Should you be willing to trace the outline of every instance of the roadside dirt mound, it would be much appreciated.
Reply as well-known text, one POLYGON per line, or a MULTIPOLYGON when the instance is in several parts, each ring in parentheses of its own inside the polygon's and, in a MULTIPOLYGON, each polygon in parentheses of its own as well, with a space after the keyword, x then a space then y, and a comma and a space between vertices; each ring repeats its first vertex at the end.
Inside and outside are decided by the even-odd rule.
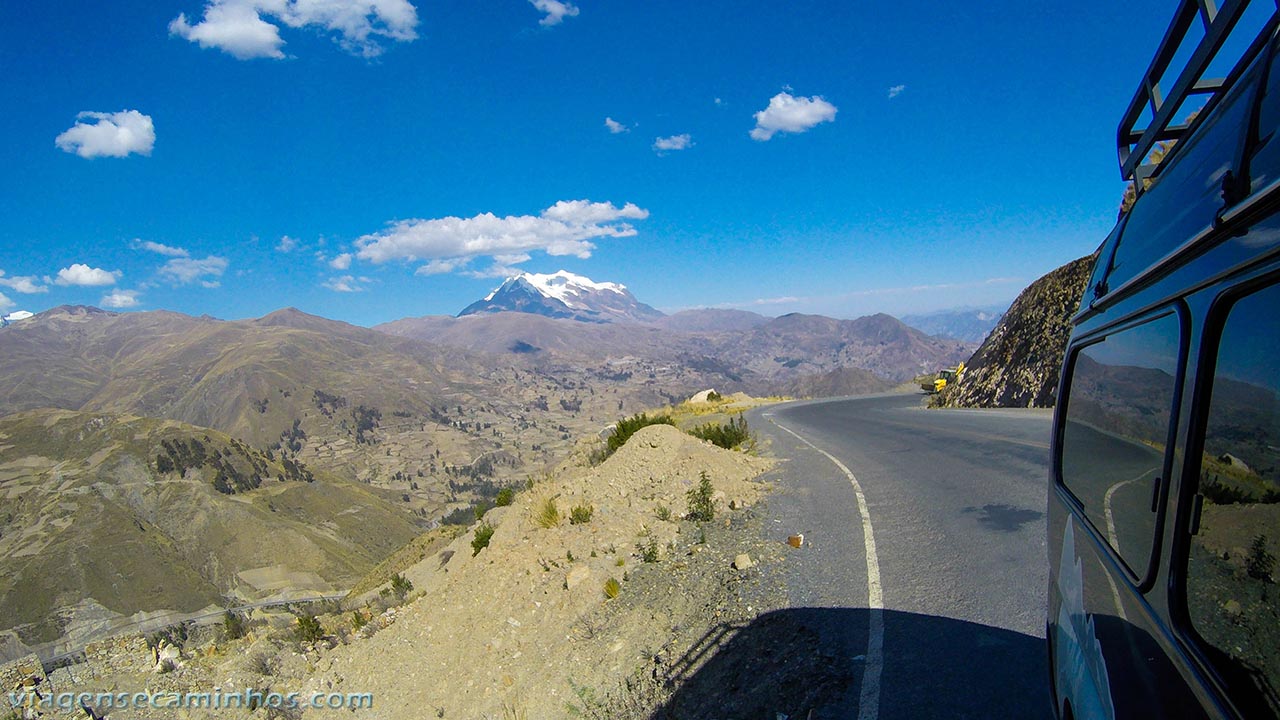
POLYGON ((679 628, 681 608, 698 604, 703 599, 682 594, 680 578, 700 558, 715 557, 714 569, 703 569, 704 574, 724 573, 727 588, 752 571, 729 566, 737 554, 758 548, 715 547, 719 528, 730 521, 728 510, 753 506, 766 488, 752 479, 770 467, 770 461, 720 449, 665 425, 645 427, 601 466, 573 476, 544 481, 519 494, 513 506, 491 510, 480 525, 404 573, 423 594, 399 612, 395 623, 369 640, 338 648, 320 660, 304 691, 373 692, 377 705, 366 717, 405 718, 562 717, 571 711, 598 712, 629 680, 643 676, 679 628), (680 519, 688 510, 687 494, 704 471, 713 485, 717 514, 709 530, 680 519), (475 530, 488 524, 495 528, 490 543, 473 556, 475 530), (641 590, 632 575, 647 577, 647 592, 663 596, 629 604, 641 590), (606 582, 617 581, 617 599, 606 598, 606 582))

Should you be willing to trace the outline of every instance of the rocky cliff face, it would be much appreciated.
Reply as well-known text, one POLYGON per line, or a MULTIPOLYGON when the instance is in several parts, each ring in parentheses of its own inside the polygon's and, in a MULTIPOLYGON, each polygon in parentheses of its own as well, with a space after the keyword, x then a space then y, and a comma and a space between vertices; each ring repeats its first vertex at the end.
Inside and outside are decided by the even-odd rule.
POLYGON ((943 407, 1052 407, 1055 403, 1058 379, 1071 329, 1071 318, 1077 311, 1096 258, 1096 253, 1062 266, 1036 281, 1019 295, 1001 321, 967 363, 968 368, 962 381, 949 387, 933 399, 931 405, 943 407))

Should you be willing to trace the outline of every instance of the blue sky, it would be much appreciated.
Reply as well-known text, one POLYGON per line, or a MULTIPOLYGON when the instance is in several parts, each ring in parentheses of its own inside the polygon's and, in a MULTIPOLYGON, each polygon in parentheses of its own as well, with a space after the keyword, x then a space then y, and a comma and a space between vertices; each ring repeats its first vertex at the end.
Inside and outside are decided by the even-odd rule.
POLYGON ((406 316, 455 313, 496 286, 504 272, 561 270, 628 285, 639 299, 667 311, 704 306, 737 307, 771 315, 797 311, 844 317, 1006 303, 1036 277, 1095 248, 1113 225, 1122 188, 1114 158, 1115 126, 1173 11, 1172 2, 1062 3, 633 2, 354 0, 162 0, 95 2, 0 3, 0 134, 0 311, 37 311, 68 303, 242 318, 289 306, 366 326, 406 316))

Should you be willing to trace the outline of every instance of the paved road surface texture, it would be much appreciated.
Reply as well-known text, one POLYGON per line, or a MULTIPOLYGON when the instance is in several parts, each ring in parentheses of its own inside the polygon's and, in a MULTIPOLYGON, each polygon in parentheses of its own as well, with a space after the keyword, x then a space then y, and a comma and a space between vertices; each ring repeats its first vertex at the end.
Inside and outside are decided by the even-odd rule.
POLYGON ((780 489, 769 499, 768 532, 780 542, 793 533, 804 533, 805 545, 791 554, 786 579, 792 609, 815 608, 809 615, 824 646, 815 650, 849 665, 851 682, 839 703, 822 714, 864 720, 910 718, 1044 718, 1051 714, 1043 637, 1047 574, 1045 520, 1050 414, 1041 410, 925 410, 919 394, 789 404, 761 409, 748 415, 750 427, 783 463, 771 476, 780 489))

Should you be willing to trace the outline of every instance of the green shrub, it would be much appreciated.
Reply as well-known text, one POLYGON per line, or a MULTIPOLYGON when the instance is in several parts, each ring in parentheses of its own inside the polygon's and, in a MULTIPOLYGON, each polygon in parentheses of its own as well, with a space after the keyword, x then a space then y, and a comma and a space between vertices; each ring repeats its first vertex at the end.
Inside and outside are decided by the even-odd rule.
POLYGON ((489 545, 491 539, 496 529, 488 523, 482 521, 475 531, 471 545, 473 549, 473 557, 489 545))
POLYGON ((722 400, 723 396, 719 393, 713 390, 708 393, 706 399, 709 402, 717 402, 722 400))
POLYGON ((614 599, 619 595, 621 590, 621 585, 615 578, 610 578, 604 583, 603 592, 607 599, 614 599))
POLYGON ((726 449, 732 449, 750 440, 750 435, 745 417, 740 414, 732 418, 725 424, 708 423, 688 431, 691 435, 710 442, 719 447, 726 449))
POLYGON ((560 523, 561 517, 560 513, 556 505, 554 497, 543 500, 539 507, 534 521, 541 527, 547 529, 554 528, 560 523))
POLYGON ((401 599, 414 589, 412 582, 405 578, 402 574, 397 573, 392 576, 390 587, 391 591, 401 599))
POLYGON ((468 506, 470 507, 459 508, 452 511, 441 518, 441 524, 468 526, 477 520, 477 506, 468 506))
POLYGON ((658 562, 659 556, 659 548, 655 539, 650 538, 647 543, 637 543, 637 549, 644 563, 654 563, 658 562))
POLYGON ((354 610, 351 615, 352 621, 352 628, 357 631, 367 625, 368 621, 360 611, 354 610))
POLYGON ((232 640, 242 638, 245 634, 245 629, 243 620, 239 615, 228 610, 224 615, 223 624, 224 633, 227 640, 232 640))
POLYGON ((706 471, 701 471, 699 485, 690 489, 687 494, 688 504, 688 512, 685 518, 697 522, 710 522, 714 516, 714 510, 713 489, 706 471))
POLYGON ((672 516, 670 508, 660 505, 656 509, 656 517, 662 521, 669 521, 672 516))
POLYGON ((515 490, 510 487, 505 487, 499 491, 495 499, 495 505, 501 507, 510 506, 514 499, 515 490))
POLYGON ((1200 491, 1208 502, 1220 505, 1256 502, 1252 494, 1242 489, 1224 483, 1219 475, 1210 475, 1205 471, 1201 477, 1200 491))
POLYGON ((632 417, 619 420, 613 433, 606 440, 606 457, 614 452, 625 444, 629 438, 639 430, 650 425, 662 424, 675 426, 675 422, 669 416, 661 415, 651 417, 643 412, 632 417))
POLYGON ((294 630, 296 639, 306 642, 313 642, 322 639, 325 635, 324 628, 316 617, 312 615, 300 615, 297 619, 297 625, 294 630))
POLYGON ((572 508, 570 515, 570 523, 574 525, 590 523, 594 510, 593 506, 587 505, 579 505, 572 508))
POLYGON ((1253 539, 1246 561, 1246 570, 1250 577, 1268 582, 1272 581, 1272 572, 1274 568, 1275 558, 1267 549, 1267 537, 1260 534, 1253 539))

